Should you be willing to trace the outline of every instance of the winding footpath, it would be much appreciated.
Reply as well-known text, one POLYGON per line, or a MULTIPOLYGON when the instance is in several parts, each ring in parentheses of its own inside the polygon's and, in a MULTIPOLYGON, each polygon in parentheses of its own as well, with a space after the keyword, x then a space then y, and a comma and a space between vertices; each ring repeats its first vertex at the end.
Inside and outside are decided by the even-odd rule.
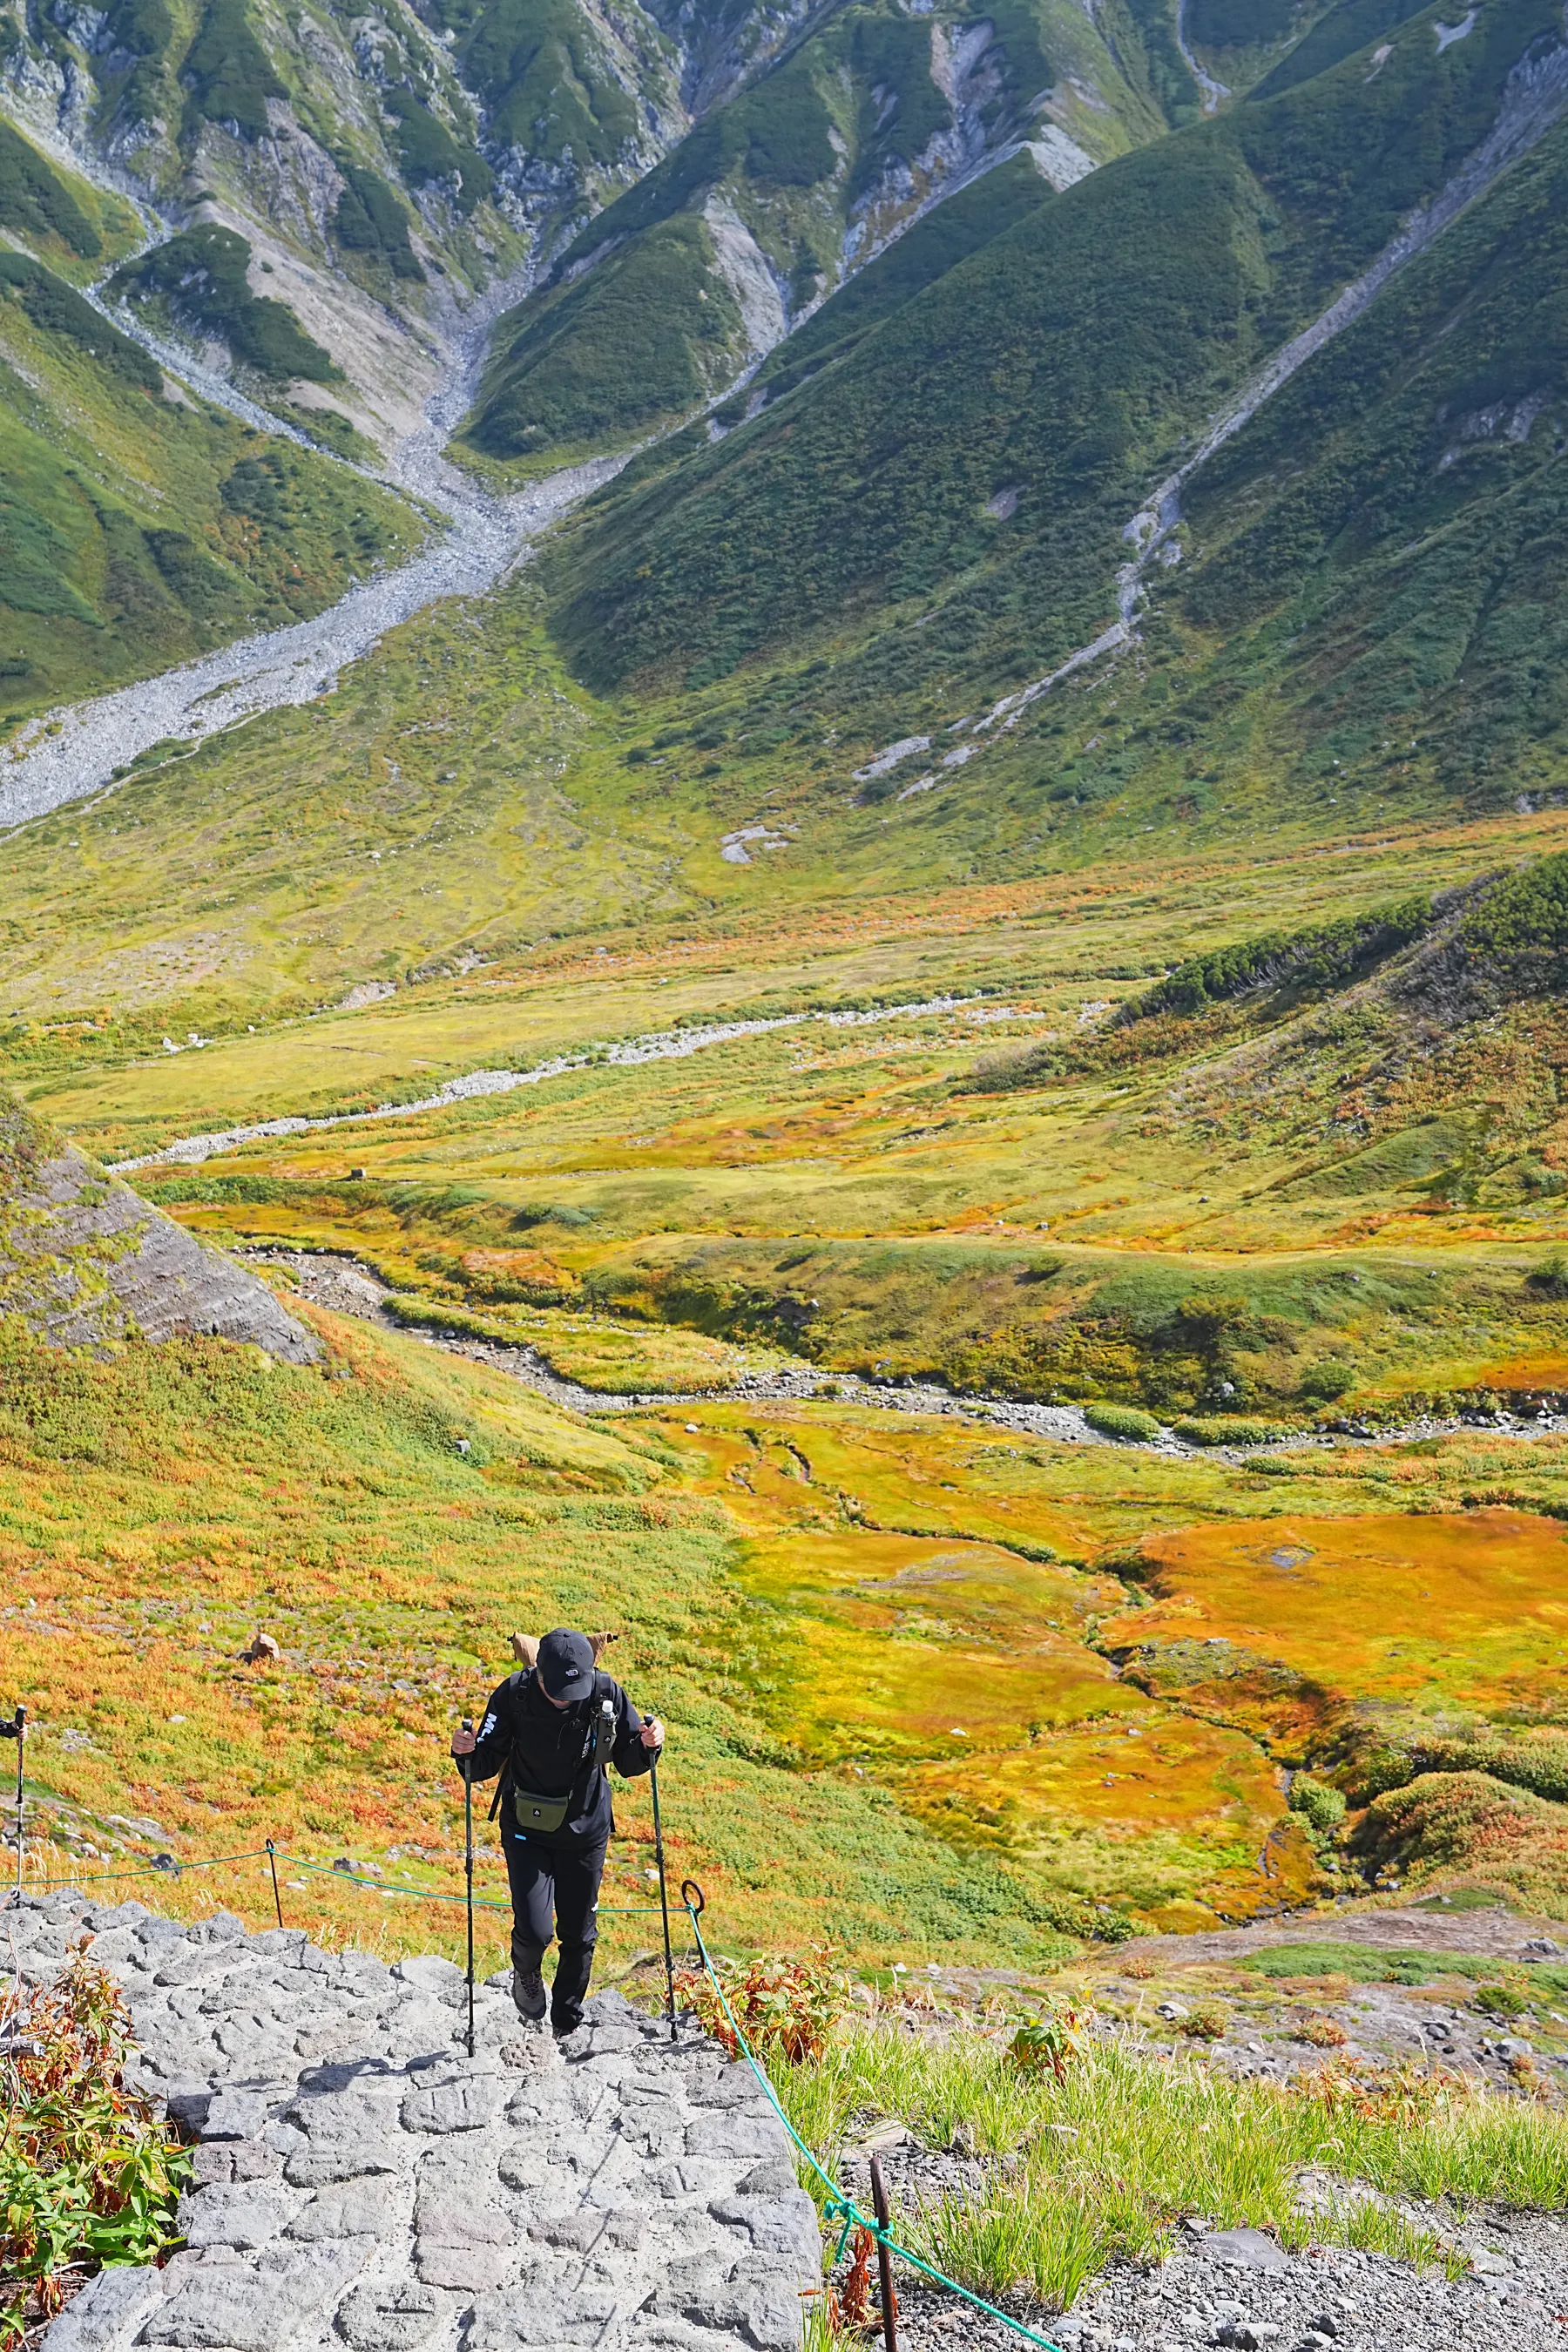
MULTIPOLYGON (((710 1045, 811 1024, 835 1028, 865 1026, 895 1019, 950 1013, 974 1004, 975 999, 943 996, 889 1007, 795 1014, 671 1029, 550 1058, 521 1070, 486 1068, 465 1074, 427 1095, 407 1102, 384 1104, 369 1110, 316 1117, 287 1116, 175 1139, 154 1152, 109 1164, 120 1175, 158 1165, 197 1165, 257 1141, 441 1111, 464 1101, 504 1094, 598 1064, 624 1066, 685 1058, 710 1045)), ((987 1008, 988 1019, 1007 1017, 1001 1008, 987 1008)))

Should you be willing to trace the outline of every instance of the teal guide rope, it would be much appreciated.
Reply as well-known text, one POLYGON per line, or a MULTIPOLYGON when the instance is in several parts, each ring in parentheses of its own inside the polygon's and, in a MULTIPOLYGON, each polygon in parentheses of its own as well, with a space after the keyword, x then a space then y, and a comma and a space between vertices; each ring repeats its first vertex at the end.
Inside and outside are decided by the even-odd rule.
MULTIPOLYGON (((293 1868, 367 1888, 384 1895, 447 1903, 464 1903, 465 1895, 408 1885, 388 1885, 377 1879, 299 1856, 291 1850, 277 1845, 234 1854, 192 1860, 149 1861, 132 1870, 83 1877, 73 1873, 57 1884, 72 1887, 118 1883, 150 1875, 157 1877, 177 1876, 188 1870, 202 1870, 254 1859, 266 1859, 269 1853, 293 1868)), ((600 1916, 641 1916, 658 1914, 660 1906, 655 1904, 630 1906, 599 1905, 600 1916)), ((510 1903, 476 1896, 476 1907, 508 1913, 510 1903)))
POLYGON ((843 2221, 836 2260, 841 2260, 851 2231, 858 2225, 879 2244, 939 2285, 953 2293, 1044 2352, 1061 2352, 1061 2347, 947 2276, 899 2242, 874 2218, 867 2216, 831 2178, 791 2123, 766 2073, 752 2052, 734 2015, 707 1949, 699 1923, 699 1909, 686 1897, 685 1904, 700 1960, 739 2046, 793 2143, 827 2192, 824 2211, 827 2221, 843 2221))

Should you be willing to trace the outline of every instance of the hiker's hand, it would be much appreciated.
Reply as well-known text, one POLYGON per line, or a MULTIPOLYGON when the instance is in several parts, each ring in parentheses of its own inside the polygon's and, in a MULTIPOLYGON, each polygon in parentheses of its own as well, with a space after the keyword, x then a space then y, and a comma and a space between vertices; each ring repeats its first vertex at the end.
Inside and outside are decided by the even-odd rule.
POLYGON ((477 1747, 477 1737, 472 1727, 461 1727, 453 1734, 451 1744, 451 1753, 456 1759, 474 1754, 477 1747))
POLYGON ((656 1754, 661 1749, 665 1739, 665 1727, 658 1718, 651 1718, 645 1724, 640 1736, 642 1746, 656 1754))

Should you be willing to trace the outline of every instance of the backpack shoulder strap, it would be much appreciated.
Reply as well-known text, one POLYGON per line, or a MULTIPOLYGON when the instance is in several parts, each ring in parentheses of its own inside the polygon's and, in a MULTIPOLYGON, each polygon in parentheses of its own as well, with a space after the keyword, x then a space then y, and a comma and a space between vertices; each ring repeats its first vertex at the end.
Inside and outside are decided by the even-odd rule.
MULTIPOLYGON (((491 1822, 496 1820, 503 1798, 510 1785, 512 1776, 510 1753, 501 1768, 489 1811, 488 1818, 491 1822)), ((532 1669, 526 1666, 521 1666, 510 1675, 503 1686, 515 1702, 522 1685, 532 1669)))

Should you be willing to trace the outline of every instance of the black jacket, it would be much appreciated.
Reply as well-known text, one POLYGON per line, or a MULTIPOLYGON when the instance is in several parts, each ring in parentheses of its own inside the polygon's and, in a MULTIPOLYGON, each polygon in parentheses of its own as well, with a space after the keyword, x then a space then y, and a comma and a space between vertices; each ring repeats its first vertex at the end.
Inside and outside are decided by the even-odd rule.
POLYGON ((595 1672, 592 1696, 558 1709, 544 1696, 534 1671, 520 1671, 493 1691, 479 1730, 477 1748, 468 1760, 475 1783, 502 1774, 500 1811, 504 1836, 518 1834, 510 1792, 513 1782, 540 1795, 558 1797, 570 1791, 572 1801, 562 1829, 553 1832, 528 1832, 529 1842, 560 1850, 581 1850, 605 1841, 616 1827, 606 1771, 610 1761, 624 1778, 648 1772, 651 1759, 640 1738, 645 1722, 620 1685, 608 1674, 595 1672), (608 1698, 615 1707, 614 1738, 597 1763, 584 1763, 584 1753, 603 1702, 608 1698))

